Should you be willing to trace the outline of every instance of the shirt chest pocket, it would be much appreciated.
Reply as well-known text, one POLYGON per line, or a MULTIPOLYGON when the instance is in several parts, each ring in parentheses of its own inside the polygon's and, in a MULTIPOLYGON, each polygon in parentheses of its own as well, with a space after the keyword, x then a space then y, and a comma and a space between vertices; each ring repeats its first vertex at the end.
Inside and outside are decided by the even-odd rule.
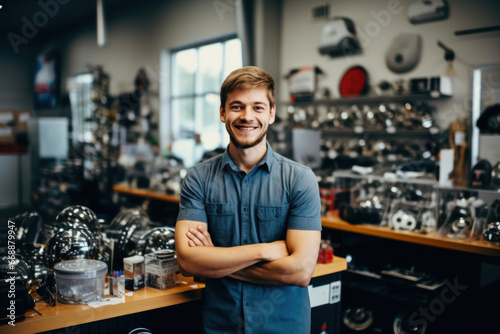
POLYGON ((224 247, 232 246, 232 241, 234 232, 235 218, 235 214, 233 206, 226 203, 208 203, 205 205, 208 222, 208 231, 215 246, 224 247))
POLYGON ((274 241, 279 240, 285 240, 287 227, 286 225, 289 205, 282 206, 259 206, 257 209, 257 217, 258 229, 259 237, 260 241, 265 243, 274 241))

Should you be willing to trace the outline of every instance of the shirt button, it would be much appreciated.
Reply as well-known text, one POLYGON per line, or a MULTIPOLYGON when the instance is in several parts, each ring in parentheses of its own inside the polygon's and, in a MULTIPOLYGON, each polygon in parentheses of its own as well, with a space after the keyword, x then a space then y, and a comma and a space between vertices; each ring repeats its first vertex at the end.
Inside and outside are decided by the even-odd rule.
POLYGON ((248 208, 245 207, 243 210, 246 212, 248 211, 248 208))
POLYGON ((244 239, 244 243, 247 244, 248 242, 248 240, 246 239, 244 239))
POLYGON ((216 213, 219 214, 221 213, 221 210, 216 210, 216 213))
POLYGON ((244 304, 248 307, 249 306, 249 302, 247 302, 244 304))
POLYGON ((248 180, 246 180, 243 182, 247 184, 248 182, 248 180))
POLYGON ((276 214, 275 217, 278 218, 279 216, 279 214, 276 214))

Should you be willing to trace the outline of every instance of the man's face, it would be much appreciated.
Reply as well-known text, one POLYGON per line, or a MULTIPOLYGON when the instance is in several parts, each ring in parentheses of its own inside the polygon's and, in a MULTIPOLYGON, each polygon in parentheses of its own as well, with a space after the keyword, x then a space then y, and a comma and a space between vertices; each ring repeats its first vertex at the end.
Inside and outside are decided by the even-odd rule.
POLYGON ((275 105, 270 109, 270 103, 267 96, 267 91, 264 89, 249 89, 247 90, 238 90, 228 94, 225 109, 221 105, 220 112, 220 117, 222 122, 226 124, 226 128, 231 140, 232 144, 239 148, 248 148, 253 147, 265 140, 269 124, 273 123, 275 119, 275 105))

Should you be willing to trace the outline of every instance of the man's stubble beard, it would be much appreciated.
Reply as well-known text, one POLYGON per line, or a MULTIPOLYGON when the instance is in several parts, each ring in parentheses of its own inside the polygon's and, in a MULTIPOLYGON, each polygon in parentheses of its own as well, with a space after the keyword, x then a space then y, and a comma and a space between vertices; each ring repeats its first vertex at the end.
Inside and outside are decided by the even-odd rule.
POLYGON ((229 126, 230 125, 226 124, 226 129, 230 137, 230 141, 236 148, 241 149, 245 149, 253 147, 259 144, 263 141, 266 136, 268 129, 268 128, 263 132, 261 136, 254 141, 250 143, 247 144, 239 142, 232 133, 233 132, 229 130, 229 126))

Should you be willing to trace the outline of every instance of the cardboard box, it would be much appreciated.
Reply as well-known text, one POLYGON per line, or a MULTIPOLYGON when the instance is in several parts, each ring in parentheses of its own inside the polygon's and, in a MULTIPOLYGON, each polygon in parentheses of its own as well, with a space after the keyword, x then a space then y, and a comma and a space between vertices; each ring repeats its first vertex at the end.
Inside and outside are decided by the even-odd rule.
POLYGON ((174 250, 165 250, 154 253, 145 254, 146 286, 162 290, 175 286, 176 280, 176 275, 179 271, 177 260, 174 250))
POLYGON ((17 132, 28 132, 28 127, 29 121, 31 117, 31 113, 28 111, 18 111, 17 113, 16 111, 15 124, 17 132))
POLYGON ((0 110, 0 126, 15 126, 15 120, 16 112, 14 111, 4 111, 0 110))
POLYGON ((15 144, 16 142, 15 130, 13 126, 9 126, 0 123, 0 143, 3 144, 15 144))

